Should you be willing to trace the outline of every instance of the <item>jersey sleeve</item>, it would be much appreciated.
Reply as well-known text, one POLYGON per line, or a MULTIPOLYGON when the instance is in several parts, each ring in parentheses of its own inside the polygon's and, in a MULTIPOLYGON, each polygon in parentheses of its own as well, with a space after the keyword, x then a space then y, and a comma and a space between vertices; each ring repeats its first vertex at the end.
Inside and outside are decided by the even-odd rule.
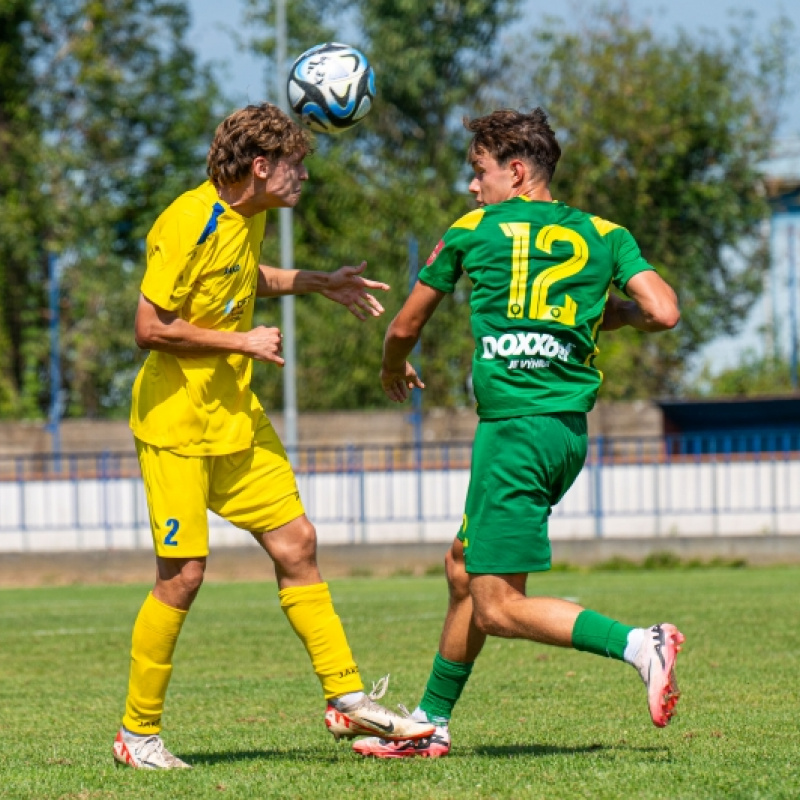
POLYGON ((653 271, 654 267, 645 260, 636 241, 627 229, 620 227, 613 231, 608 238, 614 259, 613 275, 612 279, 615 286, 624 292, 628 281, 637 274, 644 271, 653 271))
POLYGON ((435 289, 448 293, 453 293, 457 282, 463 272, 464 238, 464 232, 454 228, 450 228, 434 249, 419 274, 419 280, 435 289))
POLYGON ((147 237, 147 267, 141 287, 142 294, 155 304, 169 311, 177 311, 182 305, 198 277, 205 243, 208 237, 209 227, 216 228, 216 219, 224 209, 215 205, 210 215, 204 203, 192 198, 180 198, 161 215, 147 237))

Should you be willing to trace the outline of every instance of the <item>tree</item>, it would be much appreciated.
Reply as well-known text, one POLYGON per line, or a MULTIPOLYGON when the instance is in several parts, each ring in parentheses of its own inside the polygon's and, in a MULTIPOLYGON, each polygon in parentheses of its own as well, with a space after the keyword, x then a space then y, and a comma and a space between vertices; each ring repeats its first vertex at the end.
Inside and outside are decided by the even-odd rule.
MULTIPOLYGON (((390 318, 400 307, 408 291, 409 244, 413 238, 423 262, 449 225, 473 206, 465 190, 465 134, 460 122, 461 115, 470 112, 481 86, 499 75, 503 61, 497 37, 518 4, 510 0, 473 0, 468 3, 452 2, 344 0, 325 3, 294 2, 288 5, 289 51, 295 55, 320 42, 338 38, 344 18, 360 32, 360 39, 347 41, 365 52, 375 69, 378 95, 374 110, 356 129, 338 137, 317 136, 318 153, 308 161, 311 180, 295 213, 295 249, 297 266, 328 270, 368 259, 369 272, 392 285, 391 295, 381 298, 390 318)), ((320 297, 309 297, 297 303, 299 405, 303 409, 372 407, 386 404, 378 380, 385 323, 361 325, 320 297)), ((468 308, 469 287, 464 286, 455 298, 444 301, 422 341, 424 371, 437 375, 426 391, 426 403, 441 406, 469 404, 466 382, 471 360, 468 308)), ((267 34, 253 44, 257 52, 273 57, 273 5, 251 1, 252 22, 262 26, 267 34)), ((253 381, 260 396, 272 407, 279 405, 279 385, 272 371, 258 370, 253 381)), ((279 264, 276 237, 266 236, 265 261, 279 264)), ((277 321, 277 305, 265 312, 277 321)))
POLYGON ((783 359, 774 357, 764 357, 748 349, 741 356, 738 364, 718 372, 711 370, 708 364, 704 365, 699 376, 694 380, 688 391, 691 395, 705 397, 728 396, 755 396, 786 395, 794 393, 790 364, 783 359))
POLYGON ((644 255, 679 292, 683 317, 677 331, 655 337, 625 331, 602 337, 599 365, 610 377, 603 390, 606 397, 626 399, 675 392, 681 387, 687 359, 712 338, 734 332, 758 295, 768 256, 768 245, 761 233, 761 223, 768 215, 759 168, 771 145, 785 91, 793 31, 788 20, 780 19, 766 41, 755 40, 745 24, 731 32, 731 44, 716 36, 680 32, 671 41, 657 35, 648 24, 632 21, 623 3, 596 8, 589 26, 578 29, 549 20, 517 49, 517 69, 509 72, 510 84, 487 93, 488 103, 541 105, 548 111, 564 150, 553 187, 555 197, 628 227, 640 243, 644 255))
MULTIPOLYGON (((651 338, 625 331, 602 337, 599 365, 612 376, 604 389, 606 397, 630 398, 676 391, 683 386, 686 360, 715 335, 733 332, 757 295, 768 251, 758 229, 768 212, 757 167, 771 145, 786 82, 793 32, 787 20, 763 42, 752 38, 743 24, 730 40, 684 32, 667 41, 628 16, 622 3, 597 8, 586 31, 544 20, 513 50, 504 40, 519 0, 393 0, 300 0, 287 4, 292 55, 325 40, 346 39, 366 52, 377 72, 378 98, 374 110, 355 130, 339 137, 317 136, 317 154, 308 160, 311 178, 296 214, 295 251, 299 267, 329 270, 367 258, 371 273, 394 285, 385 303, 390 318, 407 294, 409 242, 416 241, 422 262, 450 223, 470 208, 462 119, 502 106, 545 106, 566 150, 553 189, 559 198, 631 228, 646 256, 680 291, 684 317, 677 332, 651 338)), ((61 295, 67 411, 73 415, 125 415, 130 385, 141 359, 132 339, 132 323, 144 260, 143 239, 157 215, 176 195, 204 179, 203 160, 215 126, 225 112, 218 90, 185 39, 188 18, 184 0, 5 0, 0 17, 0 415, 41 414, 47 406, 46 249, 58 249, 66 268, 61 295)), ((377 379, 385 321, 363 325, 319 296, 297 303, 300 403, 303 409, 371 407, 385 404, 377 379)), ((426 404, 466 405, 472 346, 468 323, 469 285, 443 303, 422 337, 422 371, 429 376, 426 404)), ((274 6, 262 0, 246 0, 255 51, 274 57, 274 6)), ((279 371, 259 366, 253 384, 268 406, 280 406, 279 371)), ((263 254, 265 262, 279 264, 277 235, 271 226, 263 254)), ((258 321, 279 321, 276 302, 260 307, 258 321)))
POLYGON ((36 413, 41 387, 36 378, 35 362, 30 351, 42 334, 46 321, 43 314, 46 265, 44 248, 47 220, 46 200, 41 188, 42 122, 40 112, 28 101, 35 88, 35 77, 31 67, 33 51, 27 34, 34 20, 33 0, 8 0, 0 9, 0 417, 36 413))
MULTIPOLYGON (((141 358, 133 340, 133 321, 144 262, 144 237, 158 214, 177 195, 204 179, 204 156, 218 117, 219 94, 207 70, 199 68, 185 36, 189 21, 184 2, 164 0, 64 0, 55 4, 37 0, 33 35, 41 75, 35 98, 43 114, 49 145, 47 193, 51 211, 51 242, 60 250, 65 266, 62 300, 65 387, 70 416, 126 415, 130 388, 141 358)), ((47 352, 39 347, 40 360, 47 352)))
MULTIPOLYGON (((504 27, 516 18, 519 6, 518 0, 483 0, 431 2, 427 0, 359 0, 360 16, 381 85, 380 101, 371 123, 377 140, 369 151, 380 167, 378 174, 386 177, 386 186, 378 182, 373 217, 395 244, 392 264, 406 264, 405 242, 411 235, 418 241, 423 263, 451 223, 475 206, 466 189, 469 170, 465 161, 467 137, 461 118, 475 114, 482 87, 502 81, 507 60, 500 42, 504 27), (397 213, 399 204, 405 208, 405 215, 397 213)), ((469 325, 470 284, 462 280, 455 295, 444 300, 424 332, 421 343, 421 369, 430 376, 425 394, 425 404, 438 407, 471 405, 473 401, 467 387, 472 358, 472 341, 469 325)), ((397 299, 403 299, 407 286, 400 286, 397 299)))

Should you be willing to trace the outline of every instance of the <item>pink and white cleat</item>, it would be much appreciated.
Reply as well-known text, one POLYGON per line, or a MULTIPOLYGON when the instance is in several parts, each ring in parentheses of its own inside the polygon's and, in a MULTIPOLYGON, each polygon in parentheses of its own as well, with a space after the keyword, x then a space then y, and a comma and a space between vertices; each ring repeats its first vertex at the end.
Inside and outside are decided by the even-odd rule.
POLYGON ((448 726, 437 726, 433 734, 418 740, 408 740, 394 741, 374 737, 358 740, 352 746, 353 751, 361 755, 387 759, 392 758, 408 758, 412 757, 437 758, 447 755, 450 751, 451 742, 448 726))
POLYGON ((661 623, 644 630, 645 637, 634 664, 647 688, 649 710, 653 724, 659 727, 666 727, 675 712, 675 708, 680 697, 680 693, 674 670, 677 655, 686 638, 672 623, 661 623))

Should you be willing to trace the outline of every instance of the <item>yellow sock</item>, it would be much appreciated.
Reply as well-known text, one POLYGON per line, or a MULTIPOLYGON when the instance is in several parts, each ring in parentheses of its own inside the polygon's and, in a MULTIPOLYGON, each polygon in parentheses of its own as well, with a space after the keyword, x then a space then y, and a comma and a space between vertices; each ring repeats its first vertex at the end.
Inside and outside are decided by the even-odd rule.
POLYGON ((172 670, 172 656, 182 626, 188 612, 168 606, 158 600, 150 593, 142 605, 133 629, 129 686, 123 725, 129 731, 140 734, 156 734, 160 732, 164 702, 172 670))
POLYGON ((279 594, 281 606, 295 632, 303 643, 311 659, 313 668, 321 683, 326 699, 363 690, 363 685, 339 617, 335 612, 327 583, 283 589, 279 594))

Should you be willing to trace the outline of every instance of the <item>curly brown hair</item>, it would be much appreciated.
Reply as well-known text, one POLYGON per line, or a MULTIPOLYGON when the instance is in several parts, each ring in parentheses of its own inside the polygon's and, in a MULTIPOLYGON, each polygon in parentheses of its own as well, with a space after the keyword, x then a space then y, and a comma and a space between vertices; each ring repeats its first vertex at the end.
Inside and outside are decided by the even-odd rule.
POLYGON ((238 182, 247 176, 256 157, 263 156, 272 161, 297 156, 300 160, 312 151, 312 142, 309 132, 302 128, 274 104, 263 103, 259 105, 249 105, 231 114, 221 122, 217 129, 207 157, 207 174, 215 186, 227 186, 238 182))
POLYGON ((472 120, 464 118, 464 127, 474 134, 468 149, 467 160, 471 163, 479 153, 488 153, 501 165, 506 165, 511 158, 518 158, 531 162, 537 172, 541 174, 549 184, 561 155, 561 150, 544 111, 537 107, 527 114, 511 109, 502 109, 472 120))

